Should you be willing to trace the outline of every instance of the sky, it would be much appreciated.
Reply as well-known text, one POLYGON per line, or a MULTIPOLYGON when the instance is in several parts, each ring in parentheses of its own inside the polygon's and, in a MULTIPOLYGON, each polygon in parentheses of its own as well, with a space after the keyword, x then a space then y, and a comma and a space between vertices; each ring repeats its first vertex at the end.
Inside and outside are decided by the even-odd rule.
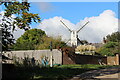
MULTIPOLYGON (((44 2, 31 2, 30 12, 34 13, 38 13, 40 15, 41 19, 41 24, 32 23, 31 28, 36 28, 44 30, 48 36, 61 36, 62 38, 62 40, 66 41, 70 38, 70 34, 69 32, 64 25, 63 26, 60 22, 61 19, 70 29, 75 30, 76 30, 83 26, 88 20, 90 23, 80 31, 78 37, 82 40, 86 40, 90 42, 97 43, 97 42, 101 42, 104 36, 105 37, 107 35, 112 33, 118 30, 118 3, 116 2, 48 2, 50 3, 44 2)), ((14 33, 16 38, 17 39, 24 31, 18 29, 18 30, 19 31, 14 33)))
MULTIPOLYGON (((119 0, 29 0, 29 2, 119 2, 119 0)), ((18 0, 20 1, 22 0, 18 0)))
POLYGON ((51 18, 55 16, 61 16, 66 19, 67 19, 73 23, 75 24, 86 17, 97 16, 105 10, 108 10, 109 9, 113 11, 117 14, 118 14, 118 3, 116 2, 58 2, 46 3, 42 2, 44 3, 40 2, 42 3, 38 2, 32 2, 31 5, 31 11, 37 13, 39 13, 43 21, 43 19, 46 19, 51 18), (43 4, 43 6, 39 6, 42 4, 43 4))

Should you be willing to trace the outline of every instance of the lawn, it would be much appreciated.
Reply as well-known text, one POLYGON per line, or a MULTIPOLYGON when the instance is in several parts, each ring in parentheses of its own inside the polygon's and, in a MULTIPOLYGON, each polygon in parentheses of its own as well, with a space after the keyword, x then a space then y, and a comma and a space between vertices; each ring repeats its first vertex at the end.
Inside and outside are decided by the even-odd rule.
POLYGON ((76 75, 83 73, 87 71, 98 69, 109 67, 113 67, 111 66, 95 65, 88 64, 86 65, 64 65, 52 67, 52 68, 48 66, 49 67, 41 67, 37 66, 33 67, 26 66, 28 67, 20 66, 22 67, 14 66, 14 68, 10 70, 9 71, 3 68, 3 79, 8 79, 23 80, 46 80, 44 79, 48 80, 48 78, 54 80, 69 79, 76 75))

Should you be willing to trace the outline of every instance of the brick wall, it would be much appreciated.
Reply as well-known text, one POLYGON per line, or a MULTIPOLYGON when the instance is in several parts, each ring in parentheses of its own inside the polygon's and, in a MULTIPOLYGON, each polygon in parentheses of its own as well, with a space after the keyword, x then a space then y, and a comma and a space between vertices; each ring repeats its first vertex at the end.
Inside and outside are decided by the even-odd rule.
POLYGON ((120 57, 119 54, 116 54, 116 56, 110 57, 111 56, 107 57, 107 65, 119 65, 120 62, 119 57, 120 57))
POLYGON ((116 65, 116 57, 107 57, 107 65, 116 65))
POLYGON ((75 61, 76 64, 107 64, 107 58, 102 56, 98 56, 88 55, 82 55, 76 54, 75 61))
POLYGON ((72 49, 64 49, 63 52, 63 64, 93 64, 108 65, 119 65, 120 61, 120 57, 119 59, 120 55, 117 53, 116 52, 116 56, 111 57, 111 56, 106 57, 104 56, 87 55, 77 54, 74 53, 74 49, 70 48, 72 49))
POLYGON ((103 56, 93 56, 93 55, 81 55, 81 54, 74 54, 74 55, 70 55, 70 54, 64 54, 63 58, 64 59, 63 62, 65 64, 66 62, 67 64, 107 64, 107 57, 103 57, 103 56), (67 60, 65 60, 64 58, 66 58, 67 60), (66 57, 66 56, 69 56, 69 57, 66 57), (70 59, 69 58, 70 58, 70 59), (68 60, 69 59, 69 60, 68 60))
POLYGON ((107 65, 119 65, 120 61, 120 60, 119 56, 120 57, 117 53, 116 56, 112 56, 114 57, 110 56, 107 57, 101 56, 88 55, 76 54, 65 54, 64 52, 63 57, 63 64, 94 64, 107 65))

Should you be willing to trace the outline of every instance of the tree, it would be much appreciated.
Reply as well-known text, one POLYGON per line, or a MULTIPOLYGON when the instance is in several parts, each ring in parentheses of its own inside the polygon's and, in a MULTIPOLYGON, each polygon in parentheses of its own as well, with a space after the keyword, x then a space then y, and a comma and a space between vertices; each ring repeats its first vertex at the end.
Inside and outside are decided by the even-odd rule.
POLYGON ((120 41, 120 32, 115 32, 110 35, 107 35, 106 38, 107 42, 112 41, 112 42, 116 42, 120 41))
POLYGON ((37 49, 50 49, 50 42, 52 42, 52 48, 55 49, 59 47, 59 48, 66 47, 67 46, 65 42, 61 41, 61 37, 54 38, 52 37, 45 36, 42 38, 43 42, 42 44, 37 45, 37 49))
POLYGON ((8 50, 8 46, 13 44, 14 42, 14 40, 13 35, 9 29, 9 25, 4 24, 4 21, 1 26, 1 27, 5 27, 2 29, 2 51, 4 51, 8 50))
POLYGON ((103 46, 97 49, 96 52, 99 53, 104 56, 114 56, 115 53, 118 53, 118 49, 117 45, 118 47, 118 42, 109 42, 107 43, 103 46))
POLYGON ((19 2, 15 1, 17 2, 1 2, 1 4, 4 4, 6 8, 4 14, 4 16, 8 18, 9 20, 11 16, 14 15, 17 17, 13 18, 14 21, 13 22, 11 25, 13 26, 13 31, 15 28, 15 26, 19 27, 21 29, 28 30, 30 27, 29 26, 33 20, 35 22, 40 22, 40 16, 39 18, 38 14, 34 14, 29 12, 30 4, 31 3, 25 2, 19 2))
POLYGON ((31 30, 27 30, 21 37, 17 39, 15 46, 14 44, 14 49, 17 50, 33 50, 37 47, 34 47, 39 44, 42 44, 43 42, 42 37, 47 35, 45 33, 45 32, 39 29, 29 29, 31 30))
POLYGON ((107 35, 106 37, 106 41, 105 45, 97 49, 96 52, 97 52, 103 55, 103 56, 107 55, 105 56, 114 56, 115 53, 120 53, 120 32, 115 32, 110 35, 107 35))
POLYGON ((37 50, 46 49, 50 49, 50 43, 52 40, 52 48, 55 49, 58 47, 61 47, 66 46, 66 43, 60 40, 62 39, 59 37, 58 38, 48 37, 45 33, 45 32, 40 29, 29 29, 31 30, 27 30, 20 38, 18 38, 14 46, 13 47, 14 50, 37 50))
POLYGON ((39 18, 38 14, 34 14, 29 12, 30 4, 31 3, 25 2, 19 2, 15 1, 13 2, 0 2, 1 7, 2 6, 5 6, 4 13, 2 20, 2 23, 0 23, 0 27, 2 27, 2 49, 3 51, 8 50, 8 46, 12 44, 13 42, 14 44, 14 38, 12 33, 11 32, 11 28, 13 32, 17 26, 18 27, 21 29, 27 30, 31 28, 30 27, 29 25, 33 22, 40 22, 40 16, 39 18), (15 17, 12 17, 12 15, 15 15, 15 17))

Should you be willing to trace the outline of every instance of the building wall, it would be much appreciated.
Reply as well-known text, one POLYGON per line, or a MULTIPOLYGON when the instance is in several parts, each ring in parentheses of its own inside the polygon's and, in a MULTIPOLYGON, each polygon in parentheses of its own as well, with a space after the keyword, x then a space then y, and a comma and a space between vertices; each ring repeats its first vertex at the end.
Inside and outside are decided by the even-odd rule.
POLYGON ((42 57, 46 57, 44 56, 48 57, 48 61, 50 61, 50 57, 52 53, 53 59, 53 64, 62 64, 62 54, 59 50, 55 49, 54 48, 52 52, 49 50, 33 50, 19 51, 13 51, 4 53, 4 55, 12 59, 15 57, 20 59, 24 59, 26 57, 33 58, 34 57, 36 61, 38 61, 40 64, 41 62, 42 57))
POLYGON ((63 65, 70 64, 76 64, 74 60, 66 54, 64 52, 63 55, 63 65))
POLYGON ((116 60, 115 62, 116 57, 107 57, 107 65, 116 65, 116 60))
POLYGON ((73 64, 74 63, 74 64, 103 64, 104 65, 107 64, 107 57, 103 57, 103 56, 93 56, 93 55, 81 55, 81 54, 74 54, 74 55, 70 55, 70 54, 64 54, 63 59, 64 57, 67 58, 66 56, 69 56, 69 58, 66 61, 64 60, 63 63, 68 63, 71 64, 72 63, 73 64), (69 58, 71 58, 69 59, 69 58), (69 61, 68 60, 69 59, 69 61), (71 60, 70 59, 71 59, 71 60), (71 61, 72 60, 72 61, 71 61))
POLYGON ((75 63, 78 64, 107 64, 107 58, 102 56, 98 56, 88 55, 82 55, 76 54, 75 63))
POLYGON ((116 53, 116 56, 110 57, 109 55, 108 57, 97 55, 99 56, 95 55, 90 55, 76 54, 74 52, 74 50, 75 49, 65 49, 63 52, 63 64, 93 64, 108 65, 119 65, 120 63, 120 57, 119 53, 116 53), (71 50, 72 50, 73 50, 72 52, 71 50))
POLYGON ((119 65, 120 62, 119 57, 120 57, 119 54, 116 54, 116 56, 111 57, 113 56, 109 57, 111 56, 107 57, 107 65, 119 65))
POLYGON ((13 51, 4 53, 4 55, 12 59, 13 59, 14 55, 15 56, 20 59, 25 59, 23 58, 27 57, 31 58, 34 57, 36 61, 37 60, 40 64, 41 63, 41 59, 43 58, 40 58, 44 56, 48 57, 48 61, 50 61, 50 55, 52 54, 53 56, 53 64, 95 64, 110 65, 119 65, 119 60, 120 62, 119 57, 118 53, 116 56, 112 57, 106 57, 100 56, 88 55, 74 54, 72 51, 70 54, 69 49, 67 52, 63 51, 63 55, 62 56, 62 52, 56 49, 53 49, 52 53, 51 52, 50 50, 36 50, 20 51, 13 51))
POLYGON ((77 54, 63 54, 63 63, 66 64, 94 64, 107 65, 119 65, 120 61, 120 60, 119 56, 120 58, 119 54, 115 54, 117 55, 112 57, 113 56, 111 56, 106 57, 102 56, 87 55, 77 54))

